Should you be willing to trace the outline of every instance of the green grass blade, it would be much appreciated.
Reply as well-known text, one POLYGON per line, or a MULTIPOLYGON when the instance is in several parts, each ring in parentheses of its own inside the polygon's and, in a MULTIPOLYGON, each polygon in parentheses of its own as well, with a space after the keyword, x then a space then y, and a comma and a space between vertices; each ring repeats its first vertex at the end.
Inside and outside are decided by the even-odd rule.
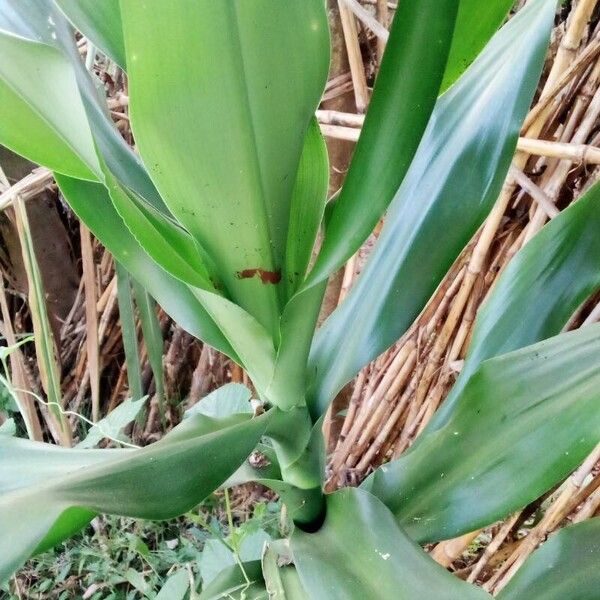
POLYGON ((162 363, 164 342, 157 313, 156 303, 146 290, 137 280, 133 279, 132 282, 135 295, 136 304, 138 308, 144 341, 146 348, 149 362, 153 373, 158 404, 162 419, 164 420, 164 382, 163 361, 162 363))
POLYGON ((132 292, 130 276, 126 269, 117 261, 115 264, 117 276, 117 296, 122 337, 126 363, 129 388, 130 395, 135 399, 140 399, 143 395, 140 361, 139 356, 138 339, 132 297, 132 292))
POLYGON ((44 287, 35 252, 24 201, 17 195, 15 199, 15 209, 17 228, 22 249, 22 254, 29 287, 29 306, 32 320, 37 362, 43 387, 47 397, 49 411, 55 426, 58 439, 63 446, 71 446, 71 432, 70 425, 62 411, 62 397, 57 350, 48 315, 44 287))

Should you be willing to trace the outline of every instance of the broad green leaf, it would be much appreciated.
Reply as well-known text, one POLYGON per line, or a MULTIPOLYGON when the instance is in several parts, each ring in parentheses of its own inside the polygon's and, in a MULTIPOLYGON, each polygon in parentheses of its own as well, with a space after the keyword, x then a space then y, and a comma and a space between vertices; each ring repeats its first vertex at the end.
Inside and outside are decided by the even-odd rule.
MULTIPOLYGON (((204 263, 205 256, 186 232, 148 204, 141 201, 135 201, 134 197, 126 193, 106 169, 103 170, 113 203, 134 236, 150 256, 169 273, 194 286, 193 292, 228 340, 262 395, 271 379, 274 367, 275 353, 272 340, 267 331, 249 313, 220 295, 204 263)), ((157 383, 161 379, 155 375, 162 373, 160 360, 156 356, 153 368, 157 383)), ((139 306, 143 324, 152 322, 143 304, 139 306)), ((153 331, 143 332, 146 339, 153 331)))
POLYGON ((93 425, 86 436, 77 446, 77 448, 92 448, 105 438, 109 438, 115 440, 122 440, 124 436, 123 431, 125 427, 135 420, 140 412, 144 407, 148 397, 144 397, 137 400, 127 399, 114 409, 105 417, 93 425))
POLYGON ((427 436, 402 457, 379 468, 363 485, 387 505, 412 538, 420 542, 449 539, 485 526, 527 505, 566 477, 595 447, 600 437, 600 325, 593 325, 483 362, 467 383, 443 427, 427 436))
POLYGON ((238 565, 230 567, 221 572, 209 585, 204 587, 198 599, 199 600, 269 600, 263 580, 261 569, 261 562, 258 560, 242 564, 242 568, 238 565))
POLYGON ((482 600, 490 597, 486 592, 462 581, 437 564, 413 541, 401 529, 388 509, 377 498, 361 489, 347 488, 327 496, 327 513, 324 523, 316 533, 306 533, 296 529, 292 535, 291 546, 295 565, 308 598, 323 600, 414 600, 418 598, 434 598, 438 600, 482 600))
POLYGON ((131 279, 126 269, 116 260, 115 264, 117 280, 117 296, 119 311, 119 316, 127 373, 129 392, 135 400, 143 396, 142 387, 141 368, 139 354, 137 329, 134 311, 131 279))
POLYGON ((484 3, 479 0, 460 0, 455 30, 441 89, 443 91, 450 87, 471 64, 506 18, 511 7, 515 4, 515 0, 488 0, 484 3))
POLYGON ((223 484, 222 488, 228 488, 263 479, 277 480, 282 483, 281 473, 276 454, 271 446, 262 443, 257 446, 255 450, 265 456, 265 462, 261 465, 251 465, 249 461, 245 461, 227 481, 223 484))
POLYGON ((68 60, 59 50, 43 43, 22 38, 0 29, 0 103, 4 109, 0 122, 0 142, 7 147, 37 163, 69 176, 95 181, 99 175, 99 167, 94 148, 93 140, 74 74, 68 60))
POLYGON ((96 46, 121 67, 125 70, 125 52, 120 13, 119 0, 53 0, 75 26, 80 31, 96 46))
POLYGON ((206 541, 203 548, 202 554, 198 562, 199 571, 204 587, 208 586, 221 572, 236 565, 236 561, 234 553, 226 544, 223 540, 211 538, 206 541))
POLYGON ((280 284, 289 222, 290 203, 306 132, 323 89, 328 69, 328 26, 323 0, 307 0, 295 3, 274 3, 269 0, 235 0, 227 3, 208 0, 137 1, 120 0, 130 86, 130 114, 138 148, 152 178, 173 214, 210 255, 233 298, 276 338, 283 288, 280 284))
POLYGON ((47 444, 28 442, 0 435, 0 527, 3 533, 0 539, 0 581, 4 579, 36 550, 46 548, 74 531, 72 519, 78 527, 85 523, 81 514, 70 513, 71 519, 64 519, 69 510, 86 509, 88 520, 96 511, 138 518, 158 520, 171 518, 190 510, 225 480, 251 452, 264 432, 271 413, 258 418, 236 417, 225 422, 199 416, 186 420, 157 443, 139 450, 61 450, 47 444))
POLYGON ((287 289, 287 297, 291 297, 303 280, 311 259, 325 207, 327 196, 329 177, 329 162, 327 148, 317 121, 313 118, 308 129, 294 187, 290 209, 290 222, 288 231, 285 258, 284 283, 287 289))
POLYGON ((340 195, 330 211, 324 243, 316 263, 308 279, 308 285, 321 281, 338 268, 359 248, 381 218, 405 177, 427 125, 436 101, 449 52, 459 0, 403 0, 398 7, 362 132, 340 195))
POLYGON ((417 443, 431 432, 443 426, 452 412, 457 400, 469 379, 483 360, 515 350, 558 334, 581 303, 600 287, 600 185, 596 184, 580 199, 550 222, 514 257, 498 280, 488 299, 479 310, 467 357, 457 382, 417 443))
POLYGON ((322 479, 325 472, 325 452, 321 418, 312 426, 306 408, 296 408, 292 410, 277 412, 264 435, 270 440, 272 447, 264 444, 256 448, 268 459, 268 464, 262 467, 252 466, 246 461, 222 486, 230 487, 250 482, 258 483, 276 492, 286 506, 290 517, 297 523, 313 523, 324 511, 324 498, 322 490, 322 479))
POLYGON ((214 286, 197 246, 189 234, 178 225, 155 208, 121 186, 111 173, 104 169, 107 187, 112 201, 117 211, 137 241, 153 260, 165 270, 185 283, 204 288, 214 290, 214 286))
POLYGON ((104 186, 56 175, 57 182, 67 201, 77 215, 125 268, 146 288, 159 303, 184 329, 235 360, 240 360, 211 317, 204 309, 190 288, 164 271, 144 252, 127 228, 116 211, 104 186))
MULTIPOLYGON (((233 351, 246 369, 260 393, 264 394, 273 376, 276 355, 272 339, 266 329, 251 315, 239 306, 217 294, 213 285, 202 278, 196 281, 204 283, 208 290, 190 286, 185 286, 202 306, 222 335, 229 343, 233 351)), ((116 185, 109 172, 105 171, 108 182, 115 185, 112 190, 112 199, 118 210, 127 215, 127 224, 144 240, 143 247, 153 249, 152 257, 158 259, 160 266, 168 265, 171 273, 183 274, 184 260, 191 260, 187 266, 189 276, 190 266, 196 259, 200 260, 200 254, 189 256, 195 250, 185 245, 190 241, 183 237, 176 238, 179 252, 170 252, 172 248, 171 244, 177 236, 187 235, 175 226, 168 226, 165 218, 154 212, 154 217, 161 222, 156 229, 152 229, 156 222, 150 224, 138 221, 139 215, 128 211, 126 200, 114 202, 122 195, 122 189, 116 185), (162 240, 162 245, 156 245, 157 240, 162 240)), ((90 213, 89 206, 83 204, 85 199, 76 196, 70 201, 69 194, 64 193, 73 209, 87 224, 95 234, 131 272, 135 280, 143 284, 153 296, 159 299, 165 296, 165 290, 158 291, 157 286, 149 280, 147 275, 140 277, 119 256, 123 254, 122 242, 109 243, 107 236, 114 238, 115 232, 107 227, 104 219, 100 220, 97 212, 90 213), (94 218, 93 223, 86 219, 94 218), (96 231, 102 226, 101 233, 96 231), (76 207, 73 202, 80 202, 76 207)), ((151 214, 151 209, 147 204, 144 208, 146 216, 151 214)), ((196 334, 201 339, 214 346, 205 336, 196 334)), ((205 271, 202 265, 198 265, 197 275, 205 271)), ((131 262, 131 255, 126 250, 125 254, 131 262)), ((95 188, 97 194, 104 193, 95 188)), ((167 312, 168 307, 161 301, 167 312)), ((156 362, 155 371, 160 367, 156 362)))
POLYGON ((167 579, 164 585, 156 596, 154 600, 184 600, 188 591, 190 588, 190 575, 185 569, 181 569, 167 579))
POLYGON ((250 401, 253 393, 244 385, 236 383, 231 383, 225 385, 210 393, 185 412, 184 418, 188 418, 197 414, 202 414, 210 417, 221 418, 236 414, 253 413, 250 401))
POLYGON ((544 59, 555 8, 555 0, 533 0, 497 34, 463 77, 439 100, 410 169, 392 203, 378 241, 360 277, 345 301, 330 317, 317 333, 311 354, 311 375, 315 380, 314 413, 323 413, 331 398, 363 366, 396 341, 415 319, 453 262, 484 220, 497 197, 511 162, 520 128, 536 88, 544 59))
POLYGON ((238 305, 224 298, 213 293, 195 288, 193 292, 231 345, 239 359, 241 365, 245 367, 260 397, 264 397, 269 384, 272 379, 275 366, 276 354, 272 339, 267 330, 250 314, 238 305))
POLYGON ((280 320, 280 343, 277 349, 277 354, 273 376, 266 393, 266 398, 282 407, 287 409, 306 405, 306 393, 308 380, 306 367, 323 299, 328 281, 324 281, 294 295, 286 306, 280 320))
MULTIPOLYGON (((11 0, 0 0, 0 30, 36 43, 42 42, 62 54, 65 71, 70 63, 70 78, 75 77, 80 96, 76 114, 80 114, 82 106, 90 123, 96 145, 110 169, 125 186, 133 190, 163 213, 168 212, 138 157, 127 144, 112 121, 107 108, 104 90, 99 81, 93 80, 85 67, 75 43, 74 32, 52 0, 30 0, 16 3, 11 0)), ((60 103, 48 104, 45 99, 57 94, 55 81, 36 77, 35 72, 29 69, 22 72, 22 76, 28 78, 36 101, 44 104, 52 122, 62 123, 68 116, 65 105, 60 103)), ((32 128, 35 135, 44 136, 43 123, 36 123, 28 112, 18 115, 20 120, 13 123, 13 127, 20 127, 25 130, 32 128)), ((50 161, 51 158, 37 161, 60 172, 50 161)), ((74 95, 73 102, 78 103, 74 95)))
POLYGON ((600 585, 600 571, 598 567, 600 559, 600 518, 596 518, 562 529, 556 533, 522 565, 508 584, 497 597, 502 600, 598 600, 600 585))

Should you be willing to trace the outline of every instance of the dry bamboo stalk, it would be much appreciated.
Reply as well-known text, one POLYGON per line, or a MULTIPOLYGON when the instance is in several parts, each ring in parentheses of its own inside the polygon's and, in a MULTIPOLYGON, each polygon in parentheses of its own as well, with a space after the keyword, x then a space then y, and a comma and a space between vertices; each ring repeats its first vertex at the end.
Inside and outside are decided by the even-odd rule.
POLYGON ((512 529, 519 519, 522 513, 520 511, 515 513, 504 522, 499 530, 488 545, 469 575, 467 579, 468 582, 473 583, 476 581, 478 576, 488 563, 490 559, 498 550, 505 540, 512 529))
MULTIPOLYGON (((393 403, 393 396, 388 403, 393 408, 387 418, 382 420, 383 425, 379 430, 379 432, 355 468, 362 472, 366 472, 372 463, 375 457, 384 447, 387 439, 396 426, 402 414, 405 410, 414 391, 409 382, 404 392, 394 407, 393 403)), ((416 360, 416 353, 415 351, 413 362, 410 368, 414 368, 414 363, 416 360)), ((385 454, 381 453, 381 458, 385 459, 385 454)), ((398 393, 394 390, 394 396, 398 393)))
POLYGON ((382 383, 377 389, 377 395, 363 404, 368 405, 369 409, 363 412, 355 422, 341 446, 331 462, 334 471, 342 467, 348 460, 355 444, 359 443, 359 440, 367 430, 371 432, 372 428, 367 428, 367 422, 371 416, 386 408, 386 403, 383 402, 385 395, 391 386, 396 383, 403 371, 404 366, 410 358, 414 350, 414 343, 405 345, 396 356, 390 368, 386 370, 382 383))
POLYGON ((343 0, 348 7, 356 17, 360 21, 377 36, 378 40, 385 42, 387 42, 389 37, 389 31, 376 19, 356 0, 343 0))
POLYGON ((448 288, 431 319, 425 324, 425 331, 428 338, 434 334, 442 318, 447 312, 451 302, 462 284, 466 270, 466 266, 464 266, 452 280, 451 284, 448 288))
POLYGON ((320 124, 321 133, 326 137, 353 142, 357 142, 360 136, 361 129, 350 127, 346 127, 334 125, 320 124))
MULTIPOLYGON (((575 162, 595 165, 600 164, 600 148, 580 143, 568 143, 540 140, 524 137, 520 137, 517 144, 517 150, 529 155, 542 156, 575 162)), ((353 125, 326 124, 319 120, 321 130, 324 136, 347 141, 357 142, 360 136, 361 129, 353 125)), ((329 120, 335 119, 328 116, 321 118, 329 120)), ((344 119, 336 117, 335 120, 344 121, 344 119)), ((345 123, 351 123, 349 118, 345 123)))
MULTIPOLYGON (((427 405, 423 404, 419 405, 417 402, 413 401, 410 406, 410 411, 407 416, 403 429, 399 438, 394 446, 392 458, 398 458, 406 449, 411 444, 411 440, 416 432, 419 425, 420 424, 427 409, 427 405)), ((411 384, 416 391, 418 375, 412 379, 411 384)))
POLYGON ((358 374, 348 408, 348 412, 344 421, 337 443, 335 450, 336 453, 339 447, 347 436, 359 405, 366 377, 367 370, 363 369, 358 374))
POLYGON ((439 564, 446 568, 450 567, 451 564, 462 555, 465 550, 475 539, 479 535, 480 531, 478 529, 477 531, 468 533, 458 538, 441 542, 436 545, 430 553, 430 556, 439 564))
MULTIPOLYGON (((571 141, 577 144, 581 144, 590 134, 600 114, 600 87, 591 101, 583 119, 579 125, 571 141)), ((572 161, 568 160, 562 160, 557 166, 554 172, 548 177, 548 181, 544 186, 544 191, 551 201, 556 202, 560 191, 566 180, 573 165, 572 161)), ((524 243, 526 243, 539 231, 546 221, 545 213, 541 209, 537 209, 530 221, 527 227, 527 232, 525 236, 524 243)))
POLYGON ((600 458, 600 442, 584 462, 565 483, 560 494, 544 515, 542 519, 517 548, 486 585, 488 591, 500 592, 507 584, 526 559, 552 530, 565 518, 572 507, 572 498, 580 489, 584 481, 600 458))
POLYGON ((596 488, 593 492, 589 494, 582 507, 573 517, 571 520, 573 524, 581 522, 594 516, 600 507, 600 477, 595 477, 595 483, 597 484, 596 488))
POLYGON ((98 328, 98 334, 99 342, 102 343, 102 340, 105 338, 112 314, 116 307, 117 303, 117 295, 116 276, 108 287, 103 295, 106 298, 105 303, 99 323, 98 328))
POLYGON ((526 136, 535 138, 544 125, 539 124, 547 120, 553 109, 553 102, 558 105, 561 100, 561 96, 568 92, 568 87, 578 75, 580 75, 588 66, 600 53, 600 37, 595 37, 592 41, 557 79, 553 86, 545 85, 544 90, 538 102, 529 113, 524 122, 522 130, 526 132, 526 136), (537 129, 537 133, 533 133, 537 129))
POLYGON ((103 313, 109 300, 114 294, 116 289, 117 279, 115 274, 110 282, 106 287, 98 300, 97 304, 96 309, 98 313, 103 313))
POLYGON ((96 309, 97 302, 96 293, 96 283, 91 233, 84 224, 80 222, 80 232, 84 287, 85 291, 86 346, 87 350, 87 366, 90 384, 92 404, 92 420, 96 423, 100 418, 100 366, 98 332, 98 317, 96 309))
POLYGON ((348 81, 343 83, 338 86, 325 91, 321 99, 322 102, 327 102, 337 98, 354 90, 352 81, 348 81))
POLYGON ((593 11, 597 3, 597 0, 580 0, 569 16, 569 20, 567 29, 561 41, 550 73, 546 85, 547 88, 552 88, 560 75, 565 71, 575 58, 593 11))
POLYGON ((373 415, 360 438, 356 447, 352 449, 352 453, 346 462, 346 466, 353 467, 360 459, 361 463, 357 468, 360 470, 368 468, 369 463, 364 460, 369 455, 361 450, 366 447, 370 438, 379 431, 371 445, 371 449, 374 449, 374 454, 379 449, 385 440, 382 440, 378 443, 381 431, 385 430, 388 423, 395 422, 391 415, 397 408, 402 406, 402 402, 399 402, 395 410, 393 403, 394 399, 406 386, 409 380, 409 376, 415 365, 417 356, 416 350, 414 346, 405 363, 380 402, 375 414, 373 415))
POLYGON ((344 273, 340 290, 338 300, 338 305, 341 304, 346 297, 350 289, 356 274, 357 259, 357 255, 355 253, 347 262, 344 268, 344 273))
POLYGON ((547 194, 534 183, 519 169, 513 165, 509 172, 510 176, 516 181, 523 191, 527 193, 538 205, 545 213, 548 218, 553 218, 558 215, 560 211, 556 207, 552 200, 547 195, 547 194))
POLYGON ((463 351, 466 347, 466 342, 473 327, 485 283, 484 278, 479 277, 475 283, 475 287, 465 310, 461 321, 454 336, 454 339, 444 360, 444 365, 447 369, 451 363, 458 360, 462 356, 464 356, 463 351))
MULTIPOLYGON (((32 441, 43 441, 43 436, 42 429, 32 396, 28 394, 29 388, 25 372, 23 355, 17 347, 9 356, 12 382, 19 402, 19 406, 25 423, 28 436, 32 441)), ((12 323, 7 301, 3 277, 0 273, 0 308, 4 325, 4 329, 3 334, 6 340, 8 346, 15 346, 17 342, 12 323)), ((5 373, 7 378, 9 373, 5 373)))
POLYGON ((362 114, 349 113, 340 111, 330 110, 317 110, 315 114, 319 123, 325 125, 335 125, 361 129, 360 128, 364 125, 365 116, 362 114))
POLYGON ((36 168, 28 175, 3 191, 0 195, 0 211, 5 209, 12 204, 15 196, 18 195, 23 200, 27 200, 39 194, 46 187, 53 182, 53 177, 52 172, 44 168, 36 168))
MULTIPOLYGON (((377 17, 382 26, 387 30, 390 21, 389 16, 389 8, 388 4, 386 0, 377 0, 376 11, 377 9, 377 17)), ((386 46, 386 41, 378 37, 377 42, 377 51, 378 61, 380 65, 386 46)))
POLYGON ((569 160, 573 162, 591 164, 600 164, 600 149, 593 146, 584 144, 555 142, 521 137, 518 142, 518 149, 532 155, 569 160))
POLYGON ((358 112, 363 113, 366 111, 369 101, 369 95, 361 52, 358 39, 358 32, 354 15, 348 7, 345 0, 338 0, 338 5, 346 47, 352 78, 356 108, 358 112))

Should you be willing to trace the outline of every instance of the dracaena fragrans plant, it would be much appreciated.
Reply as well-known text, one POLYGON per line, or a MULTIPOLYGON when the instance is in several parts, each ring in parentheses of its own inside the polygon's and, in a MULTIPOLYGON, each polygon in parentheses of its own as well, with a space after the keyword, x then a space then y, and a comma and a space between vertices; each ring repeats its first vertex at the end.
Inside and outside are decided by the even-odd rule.
MULTIPOLYGON (((264 409, 258 417, 234 402, 226 417, 193 414, 160 441, 142 449, 73 450, 0 435, 0 577, 8 577, 28 556, 54 546, 102 512, 148 519, 167 519, 189 510, 218 487, 256 480, 279 493, 296 525, 291 537, 266 546, 262 561, 225 570, 200 598, 485 598, 489 594, 450 575, 425 554, 419 544, 451 538, 490 524, 536 499, 562 479, 592 450, 600 436, 600 329, 594 325, 569 334, 559 334, 574 309, 600 286, 600 191, 596 188, 550 223, 509 265, 481 310, 464 367, 448 399, 408 453, 376 470, 361 486, 325 494, 322 419, 333 397, 363 366, 395 342, 417 316, 454 260, 488 215, 507 174, 520 128, 540 77, 556 7, 556 0, 531 0, 496 33, 513 1, 401 0, 358 144, 342 192, 327 204, 329 157, 314 116, 330 65, 328 22, 324 0, 281 1, 271 0, 0 0, 0 143, 53 171, 63 196, 81 220, 180 325, 242 366, 251 378, 264 409), (131 119, 138 155, 126 145, 108 117, 105 100, 80 60, 72 25, 127 73, 131 119), (365 269, 347 298, 318 329, 316 324, 328 277, 355 253, 385 213, 385 224, 365 269), (245 459, 258 447, 270 457, 267 467, 252 467, 245 459), (320 229, 323 235, 316 258, 312 258, 320 229)), ((548 556, 561 553, 563 574, 586 568, 587 580, 561 597, 595 599, 600 571, 579 558, 575 548, 592 548, 600 527, 594 520, 558 535, 530 560, 501 598, 550 598, 557 588, 547 576, 548 556)))

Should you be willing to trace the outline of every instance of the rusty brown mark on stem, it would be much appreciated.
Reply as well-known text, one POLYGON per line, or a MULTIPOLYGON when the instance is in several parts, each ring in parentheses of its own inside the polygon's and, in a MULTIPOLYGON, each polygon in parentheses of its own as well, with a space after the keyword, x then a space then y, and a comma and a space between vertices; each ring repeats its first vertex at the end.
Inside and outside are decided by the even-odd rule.
POLYGON ((259 268, 251 268, 236 272, 239 279, 245 279, 252 278, 256 276, 259 276, 262 283, 265 284, 278 284, 281 280, 281 270, 274 271, 270 271, 259 268))

